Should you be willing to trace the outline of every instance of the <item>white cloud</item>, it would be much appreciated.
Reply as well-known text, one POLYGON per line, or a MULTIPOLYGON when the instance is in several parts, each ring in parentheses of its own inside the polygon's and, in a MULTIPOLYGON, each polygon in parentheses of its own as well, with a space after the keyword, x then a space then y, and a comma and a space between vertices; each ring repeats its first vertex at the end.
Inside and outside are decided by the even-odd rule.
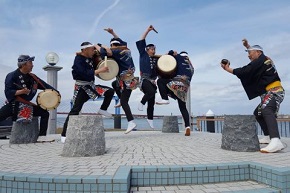
POLYGON ((94 23, 92 28, 91 29, 88 34, 89 34, 89 37, 91 37, 95 32, 98 27, 99 23, 104 16, 115 7, 117 6, 120 1, 121 0, 115 0, 115 2, 109 6, 99 14, 94 23))
MULTIPOLYGON (((46 65, 45 56, 50 51, 56 52, 61 57, 58 65, 64 67, 58 74, 58 88, 61 92, 63 102, 68 103, 72 96, 74 82, 71 75, 71 68, 75 54, 79 49, 81 42, 85 41, 98 42, 108 44, 111 37, 103 28, 112 27, 120 37, 127 41, 132 53, 136 68, 136 75, 139 75, 139 57, 135 43, 151 23, 158 30, 159 34, 151 33, 146 38, 148 43, 153 43, 157 45, 157 54, 162 54, 171 49, 188 51, 195 68, 195 73, 192 79, 191 98, 192 113, 198 115, 206 113, 210 109, 217 114, 231 113, 236 114, 251 114, 255 107, 259 102, 259 98, 249 101, 238 79, 233 75, 226 73, 220 68, 219 63, 222 58, 229 58, 232 67, 241 67, 249 62, 241 42, 241 38, 248 38, 251 44, 260 44, 268 55, 274 60, 286 91, 286 97, 281 106, 281 113, 289 114, 287 107, 290 101, 287 92, 290 88, 288 60, 290 37, 288 21, 290 17, 289 2, 280 0, 266 3, 262 0, 252 1, 248 0, 244 1, 190 1, 181 3, 177 1, 169 0, 154 1, 150 0, 145 2, 129 0, 120 1, 116 0, 101 2, 93 0, 88 0, 81 2, 64 0, 61 4, 55 2, 31 1, 30 3, 19 1, 0 1, 0 40, 2 45, 0 49, 0 91, 4 89, 4 79, 7 73, 15 69, 17 58, 20 54, 28 54, 36 56, 34 72, 46 80, 46 72, 41 68, 46 65)), ((171 99, 171 106, 155 106, 155 114, 162 114, 179 113, 177 102, 171 99)), ((146 114, 146 111, 141 112, 137 110, 137 105, 144 93, 138 90, 133 91, 129 103, 134 114, 146 114)), ((111 81, 101 81, 97 78, 95 82, 109 86, 111 81)), ((114 111, 113 104, 109 110, 114 111)), ((0 92, 0 99, 4 96, 0 92)), ((158 92, 156 98, 160 97, 158 92)))

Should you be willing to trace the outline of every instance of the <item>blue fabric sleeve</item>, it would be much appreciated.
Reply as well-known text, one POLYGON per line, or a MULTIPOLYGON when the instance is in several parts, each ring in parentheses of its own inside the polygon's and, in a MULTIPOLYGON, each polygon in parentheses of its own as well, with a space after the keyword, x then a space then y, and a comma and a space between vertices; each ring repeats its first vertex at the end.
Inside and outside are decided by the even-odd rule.
POLYGON ((72 71, 73 78, 76 80, 90 81, 94 81, 94 70, 92 70, 92 67, 88 66, 90 65, 86 63, 86 59, 79 56, 76 56, 74 63, 74 65, 72 67, 73 70, 72 71))
POLYGON ((22 89, 20 88, 16 88, 18 87, 14 84, 12 84, 16 82, 13 79, 13 72, 12 72, 8 74, 5 79, 5 95, 8 101, 11 101, 15 99, 15 94, 17 90, 22 89))

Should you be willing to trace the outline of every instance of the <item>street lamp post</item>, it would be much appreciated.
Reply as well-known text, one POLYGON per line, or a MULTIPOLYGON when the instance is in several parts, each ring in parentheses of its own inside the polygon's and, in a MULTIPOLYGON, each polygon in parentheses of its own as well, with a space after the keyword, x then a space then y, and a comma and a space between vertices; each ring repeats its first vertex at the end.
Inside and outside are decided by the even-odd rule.
MULTIPOLYGON (((47 70, 47 83, 49 84, 56 89, 57 89, 57 72, 63 68, 55 65, 59 62, 59 57, 56 53, 52 52, 50 52, 45 56, 46 60, 49 65, 44 66, 43 68, 46 72, 47 70)), ((55 109, 50 111, 50 115, 48 125, 48 133, 50 134, 54 134, 56 133, 57 121, 56 123, 57 117, 57 109, 55 109)))

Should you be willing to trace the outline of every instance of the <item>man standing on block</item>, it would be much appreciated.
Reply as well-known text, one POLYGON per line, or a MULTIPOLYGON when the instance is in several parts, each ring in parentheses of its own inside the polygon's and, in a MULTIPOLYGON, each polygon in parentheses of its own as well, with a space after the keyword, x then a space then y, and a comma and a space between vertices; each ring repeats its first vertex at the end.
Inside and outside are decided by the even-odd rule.
POLYGON ((268 143, 269 143, 265 148, 261 148, 260 151, 263 153, 273 153, 281 150, 285 147, 280 140, 280 137, 276 118, 279 110, 280 104, 284 98, 285 92, 281 84, 281 81, 272 60, 266 56, 264 54, 262 47, 258 45, 248 46, 246 51, 248 52, 248 56, 251 61, 249 64, 239 68, 233 69, 228 66, 230 65, 229 61, 221 63, 221 67, 228 72, 234 74, 240 79, 245 91, 247 95, 250 100, 260 96, 261 102, 257 107, 254 112, 256 119, 264 133, 265 136, 270 136, 268 143))
POLYGON ((104 98, 103 102, 98 112, 98 113, 107 117, 111 118, 112 116, 107 110, 110 104, 114 94, 114 89, 106 86, 100 85, 94 85, 95 78, 95 74, 96 75, 103 72, 108 72, 108 67, 103 67, 96 70, 92 59, 95 52, 95 46, 89 42, 83 42, 81 45, 81 52, 76 54, 73 66, 72 67, 72 76, 75 81, 73 101, 73 106, 66 119, 64 124, 63 129, 61 136, 61 142, 64 143, 66 139, 66 133, 70 114, 71 115, 78 115, 82 108, 85 102, 86 102, 90 99, 94 99, 98 97, 103 96, 104 98))

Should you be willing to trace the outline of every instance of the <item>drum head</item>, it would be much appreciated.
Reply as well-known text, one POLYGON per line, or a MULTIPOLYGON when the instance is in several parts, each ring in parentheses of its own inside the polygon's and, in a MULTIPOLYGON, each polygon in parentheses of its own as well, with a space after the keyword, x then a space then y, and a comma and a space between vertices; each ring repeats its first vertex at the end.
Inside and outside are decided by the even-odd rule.
POLYGON ((165 73, 174 71, 176 67, 176 61, 174 57, 170 55, 163 55, 158 59, 157 63, 157 67, 160 68, 158 69, 165 73))
MULTIPOLYGON (((100 73, 96 76, 99 77, 101 79, 106 81, 114 79, 117 75, 119 71, 119 67, 116 61, 112 59, 107 59, 107 65, 109 69, 109 72, 100 73)), ((96 68, 100 68, 105 66, 105 61, 101 61, 98 65, 98 67, 96 68)))
POLYGON ((54 90, 50 89, 46 89, 46 90, 40 92, 37 97, 37 104, 42 108, 46 110, 52 110, 58 107, 61 98, 58 92, 54 90))

